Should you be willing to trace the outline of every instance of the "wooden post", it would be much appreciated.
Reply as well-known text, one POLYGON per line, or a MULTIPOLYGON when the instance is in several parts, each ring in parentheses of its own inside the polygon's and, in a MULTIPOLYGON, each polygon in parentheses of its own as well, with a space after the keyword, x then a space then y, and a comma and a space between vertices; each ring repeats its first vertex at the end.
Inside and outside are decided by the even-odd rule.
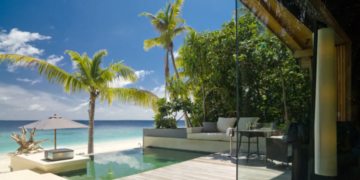
POLYGON ((56 150, 56 129, 54 129, 54 146, 56 150))

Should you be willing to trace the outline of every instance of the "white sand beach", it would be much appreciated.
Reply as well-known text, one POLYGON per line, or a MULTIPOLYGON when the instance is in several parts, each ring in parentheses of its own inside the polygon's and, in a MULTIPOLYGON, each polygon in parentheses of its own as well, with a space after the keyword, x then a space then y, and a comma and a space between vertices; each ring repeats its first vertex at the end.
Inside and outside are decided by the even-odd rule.
MULTIPOLYGON (((142 138, 136 138, 138 139, 123 140, 119 141, 115 141, 103 143, 96 143, 94 146, 95 153, 99 153, 117 151, 129 149, 132 149, 140 146, 139 143, 142 145, 142 138)), ((9 157, 5 154, 0 154, 0 173, 10 172, 9 165, 10 167, 10 157, 9 157)), ((60 145, 58 148, 69 148, 74 150, 75 154, 82 153, 87 153, 87 145, 79 146, 72 146, 64 147, 60 145)), ((44 152, 39 152, 42 153, 44 152)))

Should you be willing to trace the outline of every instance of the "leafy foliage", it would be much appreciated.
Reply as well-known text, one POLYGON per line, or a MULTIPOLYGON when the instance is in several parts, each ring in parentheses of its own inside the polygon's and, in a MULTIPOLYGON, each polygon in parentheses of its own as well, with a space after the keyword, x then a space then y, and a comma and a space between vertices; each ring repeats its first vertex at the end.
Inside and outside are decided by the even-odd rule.
POLYGON ((222 24, 222 30, 198 32, 191 32, 187 35, 179 51, 180 57, 176 60, 177 66, 181 69, 180 73, 191 89, 194 99, 197 113, 192 114, 201 114, 204 119, 192 118, 192 124, 196 126, 201 124, 200 121, 217 121, 218 117, 236 116, 236 94, 240 93, 240 104, 241 116, 245 117, 250 116, 259 116, 263 122, 274 122, 278 121, 282 122, 286 119, 291 120, 299 120, 306 121, 309 116, 308 114, 310 106, 310 79, 308 75, 308 71, 300 69, 298 61, 293 57, 293 53, 276 37, 270 32, 253 16, 249 13, 241 16, 238 20, 237 32, 235 20, 222 24), (236 43, 238 44, 238 52, 239 62, 238 67, 240 75, 238 81, 241 91, 236 93, 236 43), (238 36, 238 41, 236 42, 236 32, 238 36))
POLYGON ((155 127, 158 128, 163 128, 176 129, 177 127, 177 123, 181 118, 177 120, 176 118, 179 111, 184 111, 188 113, 192 113, 192 102, 188 99, 183 100, 182 98, 174 98, 170 101, 168 101, 164 98, 162 98, 157 101, 158 111, 158 112, 154 117, 155 127))

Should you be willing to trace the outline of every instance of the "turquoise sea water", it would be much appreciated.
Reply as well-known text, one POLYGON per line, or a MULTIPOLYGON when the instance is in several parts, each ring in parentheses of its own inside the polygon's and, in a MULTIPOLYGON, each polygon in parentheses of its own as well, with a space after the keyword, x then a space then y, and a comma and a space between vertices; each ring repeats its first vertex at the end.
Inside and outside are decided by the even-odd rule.
POLYGON ((90 156, 91 160, 87 165, 87 169, 80 170, 62 173, 57 174, 69 180, 108 180, 127 176, 170 165, 203 156, 210 154, 208 153, 196 152, 175 150, 154 148, 137 148, 130 150, 98 154, 90 156))
MULTIPOLYGON (((106 142, 120 140, 127 140, 142 137, 142 128, 153 128, 153 121, 146 120, 130 120, 108 121, 99 120, 95 121, 94 128, 94 143, 106 142)), ((4 155, 8 152, 14 151, 19 147, 14 140, 9 137, 12 132, 21 133, 21 129, 17 128, 36 121, 4 121, 0 120, 0 155, 4 155)), ((76 146, 86 145, 88 140, 88 129, 58 129, 57 132, 57 147, 76 146)), ((36 141, 44 139, 54 139, 54 130, 37 130, 36 132, 35 139, 36 141)), ((53 148, 54 144, 48 141, 41 144, 42 147, 47 148, 53 148)), ((184 127, 185 125, 184 121, 179 121, 178 127, 184 127)), ((88 124, 88 121, 76 121, 84 124, 88 124)))

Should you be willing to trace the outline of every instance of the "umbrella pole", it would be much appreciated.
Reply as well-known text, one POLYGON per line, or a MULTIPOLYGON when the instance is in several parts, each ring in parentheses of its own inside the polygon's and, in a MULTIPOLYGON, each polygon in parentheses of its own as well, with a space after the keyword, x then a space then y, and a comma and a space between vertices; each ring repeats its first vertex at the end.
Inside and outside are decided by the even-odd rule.
POLYGON ((54 144, 56 150, 56 129, 54 129, 54 144))

